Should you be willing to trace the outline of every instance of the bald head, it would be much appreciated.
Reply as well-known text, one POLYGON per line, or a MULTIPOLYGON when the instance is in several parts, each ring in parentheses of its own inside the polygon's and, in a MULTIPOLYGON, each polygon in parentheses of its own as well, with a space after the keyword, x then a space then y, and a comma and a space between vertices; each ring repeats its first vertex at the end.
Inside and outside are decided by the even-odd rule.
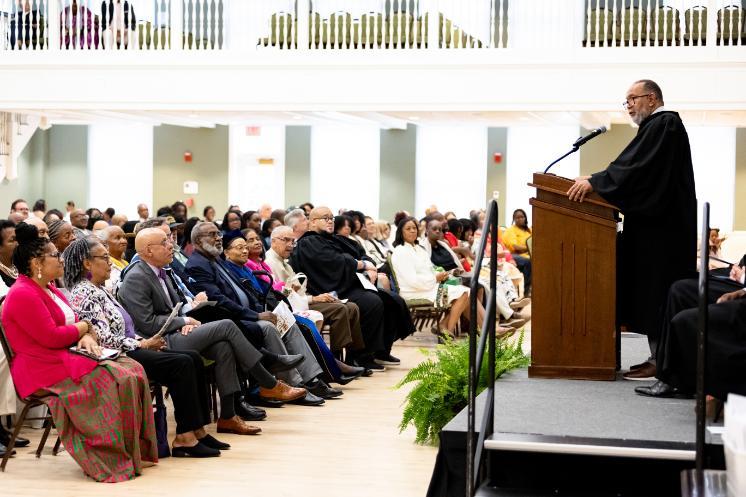
POLYGON ((170 263, 173 259, 173 245, 170 239, 161 228, 145 228, 138 232, 135 239, 135 249, 142 260, 152 265, 160 268, 170 263))
POLYGON ((31 217, 25 220, 27 224, 35 226, 37 229, 40 237, 43 237, 49 239, 49 232, 47 224, 41 219, 37 217, 31 217))
POLYGON ((320 206, 311 210, 309 217, 309 230, 319 233, 325 232, 331 234, 334 229, 334 217, 331 210, 325 206, 320 206))
POLYGON ((99 220, 94 223, 92 227, 92 232, 95 234, 104 229, 108 227, 109 227, 109 225, 106 221, 102 220, 99 220))

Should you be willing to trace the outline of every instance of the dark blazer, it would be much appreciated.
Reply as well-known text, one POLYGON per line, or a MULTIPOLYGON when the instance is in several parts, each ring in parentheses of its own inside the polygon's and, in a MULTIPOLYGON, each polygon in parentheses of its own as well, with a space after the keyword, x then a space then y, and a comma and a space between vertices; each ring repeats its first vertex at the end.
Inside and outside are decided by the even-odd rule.
MULTIPOLYGON (((166 321, 173 308, 162 288, 158 278, 149 265, 142 260, 128 271, 117 293, 118 300, 131 316, 139 333, 146 337, 151 337, 158 332, 166 321)), ((182 328, 186 323, 186 318, 177 316, 168 327, 167 333, 172 333, 182 328)), ((182 301, 170 279, 166 277, 166 284, 171 301, 175 303, 182 301)))
MULTIPOLYGON (((255 345, 260 345, 259 337, 263 336, 258 322, 258 313, 263 310, 261 305, 255 297, 249 292, 244 290, 246 296, 250 303, 250 307, 241 306, 241 301, 234 288, 215 267, 212 262, 199 252, 195 250, 186 264, 187 273, 190 278, 190 287, 195 293, 204 291, 209 299, 217 302, 216 306, 223 316, 233 320, 244 332, 248 333, 247 338, 255 345)), ((227 273, 238 288, 243 288, 242 283, 233 276, 229 268, 225 267, 225 262, 219 258, 214 264, 219 264, 225 268, 227 273)))

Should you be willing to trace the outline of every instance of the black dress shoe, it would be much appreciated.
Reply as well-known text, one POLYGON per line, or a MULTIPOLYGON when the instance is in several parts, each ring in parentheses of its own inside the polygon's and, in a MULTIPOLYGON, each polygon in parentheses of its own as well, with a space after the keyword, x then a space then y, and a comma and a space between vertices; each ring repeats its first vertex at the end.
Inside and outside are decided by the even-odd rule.
POLYGON ((358 359, 355 364, 368 370, 372 370, 374 372, 382 372, 386 370, 384 366, 377 363, 371 358, 366 359, 358 359))
POLYGON ((236 403, 235 408, 236 414, 240 417, 245 421, 261 421, 267 418, 266 412, 262 409, 251 405, 244 400, 236 403))
POLYGON ((687 398, 691 398, 691 395, 683 392, 678 389, 659 380, 650 386, 637 387, 634 389, 637 394, 650 397, 661 398, 670 398, 674 397, 687 398))
POLYGON ((309 392, 308 392, 305 397, 291 401, 290 403, 298 405, 309 406, 316 406, 321 405, 325 403, 324 399, 321 398, 309 392))
POLYGON ((297 354, 292 355, 280 355, 272 360, 267 368, 269 372, 274 374, 280 372, 286 371, 294 368, 300 364, 305 359, 303 355, 297 354))
POLYGON ((200 442, 197 443, 197 444, 191 447, 172 447, 172 457, 192 457, 196 458, 217 457, 221 456, 220 450, 212 448, 200 442))
POLYGON ((284 406, 284 402, 277 400, 265 399, 261 397, 257 394, 250 394, 245 397, 245 401, 249 403, 253 406, 265 408, 280 408, 284 406))
POLYGON ((382 365, 398 365, 402 362, 397 358, 386 352, 379 352, 375 354, 375 362, 382 365))
POLYGON ((330 399, 335 398, 341 396, 344 392, 340 390, 331 387, 321 380, 316 380, 316 382, 311 385, 306 385, 307 390, 314 395, 323 399, 330 399))
POLYGON ((208 447, 213 449, 222 450, 227 450, 231 448, 230 444, 222 442, 218 440, 209 434, 208 433, 205 437, 198 439, 199 442, 208 447))
MULTIPOLYGON (((11 434, 11 432, 7 431, 4 427, 0 426, 0 445, 7 446, 9 445, 11 434)), ((31 442, 29 440, 19 436, 16 438, 14 446, 21 448, 28 446, 31 442)))
MULTIPOLYGON (((357 372, 351 375, 342 375, 334 379, 332 382, 337 383, 343 385, 347 384, 353 380, 363 376, 366 371, 365 368, 354 368, 358 370, 357 372)), ((372 374, 372 371, 369 372, 372 374)))
MULTIPOLYGON (((7 450, 5 445, 0 443, 0 457, 4 457, 6 453, 6 449, 7 450)), ((14 449, 11 453, 11 457, 12 456, 16 454, 16 452, 14 449)))

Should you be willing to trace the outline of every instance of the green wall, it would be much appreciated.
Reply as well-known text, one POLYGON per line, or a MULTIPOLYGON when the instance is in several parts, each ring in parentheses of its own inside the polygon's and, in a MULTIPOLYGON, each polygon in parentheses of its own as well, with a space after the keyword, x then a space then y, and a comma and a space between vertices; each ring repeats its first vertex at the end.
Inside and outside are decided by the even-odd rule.
POLYGON ((507 143, 507 138, 508 128, 491 128, 487 128, 488 140, 486 163, 486 188, 485 197, 487 203, 493 199, 493 192, 498 191, 499 193, 498 203, 499 213, 499 218, 498 222, 503 225, 509 225, 513 221, 508 219, 509 214, 505 213, 506 183, 506 173, 508 164, 507 143), (502 161, 498 165, 494 161, 494 153, 502 153, 502 161))
POLYGON ((392 222, 396 213, 401 210, 405 210, 411 213, 415 212, 416 151, 417 130, 416 126, 409 124, 406 130, 380 130, 380 171, 379 218, 392 222))
POLYGON ((204 206, 213 205, 218 213, 224 212, 228 204, 229 136, 229 129, 226 125, 213 128, 200 129, 163 125, 154 128, 153 153, 153 192, 154 202, 152 213, 156 212, 159 207, 170 205, 178 199, 194 198, 194 205, 188 211, 188 215, 202 217, 204 206), (183 185, 184 181, 197 181, 199 185, 199 193, 194 195, 183 194, 183 185), (190 163, 184 162, 184 151, 190 151, 194 160, 190 163))
POLYGON ((285 205, 298 205, 310 201, 311 194, 310 190, 311 160, 311 126, 286 126, 285 131, 285 205))
POLYGON ((87 126, 55 126, 50 129, 48 144, 48 161, 44 179, 45 189, 45 197, 48 208, 55 207, 63 212, 67 201, 73 200, 78 207, 86 208, 88 204, 88 182, 87 175, 88 153, 88 131, 87 126))
POLYGON ((736 160, 735 183, 734 220, 734 230, 746 230, 746 128, 738 128, 736 131, 736 160))
MULTIPOLYGON (((637 128, 622 124, 617 124, 611 126, 607 132, 597 137, 583 145, 579 152, 580 156, 580 175, 588 175, 605 169, 611 161, 615 159, 619 154, 634 137, 637 132, 637 128)), ((584 136, 592 131, 581 127, 579 136, 584 136)))

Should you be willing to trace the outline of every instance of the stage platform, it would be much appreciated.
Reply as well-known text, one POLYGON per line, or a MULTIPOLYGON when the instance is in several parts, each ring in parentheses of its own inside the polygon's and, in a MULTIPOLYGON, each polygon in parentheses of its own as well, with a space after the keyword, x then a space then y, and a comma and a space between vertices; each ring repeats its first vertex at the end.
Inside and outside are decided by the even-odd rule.
MULTIPOLYGON (((590 479, 604 481, 606 471, 615 467, 634 472, 637 466, 645 466, 656 472, 661 484, 673 485, 672 479, 681 468, 693 466, 695 450, 695 401, 690 399, 657 399, 640 396, 634 393, 634 387, 653 383, 623 380, 620 373, 616 381, 592 381, 528 378, 527 369, 507 374, 496 382, 494 433, 484 444, 490 453, 489 470, 493 480, 502 478, 507 485, 518 486, 537 478, 552 487, 551 479, 558 479, 556 491, 582 467, 596 473, 590 479), (531 474, 521 475, 521 465, 532 465, 531 474)), ((463 496, 467 414, 465 408, 443 430, 438 458, 428 496, 463 496)), ((624 371, 632 364, 643 362, 648 356, 647 337, 626 333, 622 339, 622 365, 624 371)), ((666 486, 651 485, 651 495, 665 495, 666 486)), ((631 491, 623 492, 626 481, 614 491, 620 495, 648 495, 631 491)), ((477 401, 477 426, 479 426, 484 399, 484 394, 477 401)), ((708 436, 710 443, 720 444, 719 436, 708 436)), ((629 474, 624 477, 641 478, 646 476, 629 474)), ((560 493, 553 495, 577 495, 560 493)))

